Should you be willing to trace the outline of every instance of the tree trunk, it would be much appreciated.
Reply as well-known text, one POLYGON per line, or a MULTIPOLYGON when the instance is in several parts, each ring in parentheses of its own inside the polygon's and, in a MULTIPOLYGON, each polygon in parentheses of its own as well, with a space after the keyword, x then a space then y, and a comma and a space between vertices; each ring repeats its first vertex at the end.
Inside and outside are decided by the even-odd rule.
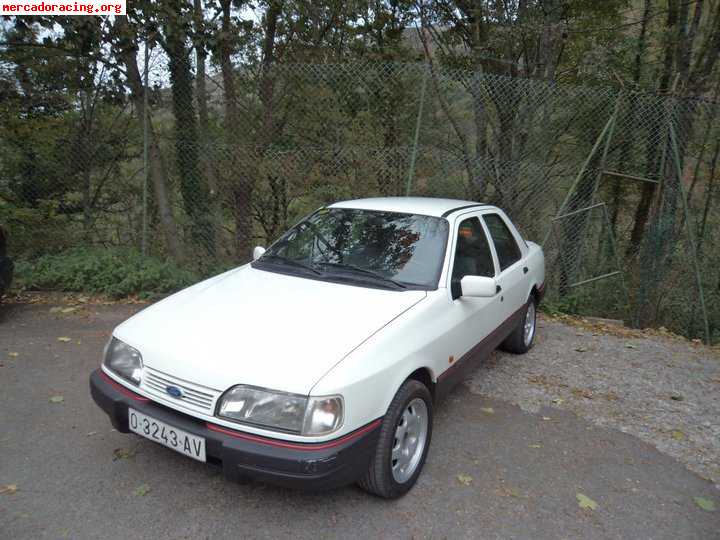
POLYGON ((474 174, 473 182, 476 200, 484 200, 487 187, 486 175, 489 169, 486 165, 486 149, 487 145, 486 122, 487 122, 485 105, 482 94, 482 79, 484 70, 482 62, 482 53, 481 48, 487 39, 485 26, 483 22, 482 5, 477 1, 473 14, 472 26, 473 46, 473 81, 470 88, 470 93, 472 97, 474 122, 475 126, 475 157, 473 170, 474 174))
POLYGON ((207 99, 206 80, 206 69, 207 53, 205 49, 204 38, 203 7, 202 0, 194 0, 195 20, 195 26, 196 32, 199 36, 195 43, 196 63, 197 74, 196 79, 196 97, 198 109, 198 116, 200 133, 202 137, 207 136, 209 123, 207 99))
MULTIPOLYGON (((643 182, 640 200, 636 208, 633 227, 627 250, 627 256, 633 255, 638 252, 644 235, 653 198, 655 194, 657 183, 643 182)), ((663 111, 655 112, 655 116, 648 129, 648 134, 646 144, 646 176, 650 178, 657 175, 657 180, 662 181, 665 171, 659 169, 658 146, 665 147, 664 151, 667 151, 667 137, 662 137, 662 144, 658 145, 655 139, 656 133, 665 133, 663 126, 666 121, 663 111)), ((666 27, 669 36, 665 45, 663 69, 658 90, 660 94, 665 94, 669 88, 675 52, 675 40, 671 36, 678 20, 678 0, 668 0, 666 27)))
POLYGON ((226 148, 228 154, 229 170, 234 174, 231 195, 235 227, 235 249, 240 262, 245 262, 250 259, 253 246, 253 220, 251 211, 253 191, 256 176, 255 165, 256 160, 251 158, 251 153, 247 150, 249 141, 240 142, 239 134, 242 128, 240 118, 234 70, 232 64, 231 57, 234 52, 232 45, 231 0, 220 0, 222 13, 221 30, 218 40, 221 72, 223 81, 226 148))
POLYGON ((720 139, 716 140, 713 156, 710 165, 708 182, 706 186, 705 192, 703 197, 705 204, 701 221, 698 231, 698 249, 699 257, 702 252, 702 248, 704 244, 703 240, 705 236, 708 218, 713 201, 716 180, 718 175, 717 173, 720 154, 720 139))
POLYGON ((262 52, 262 69, 260 85, 260 99, 263 106, 263 121, 259 141, 262 148, 270 144, 276 135, 276 129, 274 117, 274 101, 275 79, 272 70, 275 59, 275 43, 278 20, 281 13, 282 3, 278 0, 272 0, 266 13, 266 26, 262 52))
POLYGON ((193 99, 193 88, 188 49, 185 43, 184 34, 171 30, 167 35, 165 50, 169 58, 169 64, 173 111, 175 119, 175 138, 176 158, 180 180, 180 184, 185 210, 191 222, 191 235, 195 243, 203 248, 209 256, 213 257, 215 253, 214 231, 210 215, 209 194, 202 180, 199 164, 199 152, 197 124, 193 99))
MULTIPOLYGON (((202 175, 207 183, 209 200, 210 216, 213 226, 213 231, 217 236, 218 232, 217 225, 221 218, 220 201, 218 195, 219 188, 218 183, 217 157, 215 148, 212 144, 209 121, 207 84, 206 77, 207 52, 205 46, 203 10, 203 0, 194 0, 195 31, 198 36, 195 43, 196 71, 195 87, 198 112, 199 147, 202 151, 200 158, 202 170, 202 175)), ((217 237, 213 240, 217 244, 217 237)))
MULTIPOLYGON (((176 260, 180 260, 182 256, 177 228, 169 205, 167 193, 167 180, 161 154, 150 118, 148 118, 148 154, 149 176, 152 185, 155 202, 166 245, 172 257, 176 260)), ((144 120, 143 113, 144 109, 143 96, 144 88, 137 62, 137 47, 134 40, 130 46, 120 47, 119 56, 122 63, 125 67, 127 82, 130 88, 136 117, 141 124, 144 120)), ((129 32, 126 17, 118 17, 116 25, 119 32, 124 33, 129 32)))
MULTIPOLYGON (((634 130, 635 124, 637 95, 634 91, 629 98, 627 120, 624 124, 631 127, 626 131, 621 132, 621 153, 618 163, 618 172, 624 172, 636 139, 634 130)), ((632 80, 635 91, 639 86, 642 74, 642 61, 646 47, 647 27, 651 12, 652 0, 644 0, 643 17, 634 62, 632 80)), ((620 207, 623 196, 623 179, 617 178, 613 180, 611 210, 611 227, 612 235, 615 236, 620 207)))

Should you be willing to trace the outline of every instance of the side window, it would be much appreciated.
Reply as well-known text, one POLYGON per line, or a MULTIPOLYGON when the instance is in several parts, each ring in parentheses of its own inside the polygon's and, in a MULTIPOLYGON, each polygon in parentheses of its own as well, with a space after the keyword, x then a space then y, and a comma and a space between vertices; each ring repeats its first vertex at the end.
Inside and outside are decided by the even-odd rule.
POLYGON ((501 217, 496 214, 489 214, 482 216, 487 226, 495 246, 501 270, 502 271, 516 262, 521 259, 521 252, 513 235, 501 217))
POLYGON ((473 275, 489 277, 494 277, 495 271, 490 246, 478 217, 464 219, 459 225, 451 281, 451 286, 453 298, 460 297, 460 280, 467 275, 473 275))

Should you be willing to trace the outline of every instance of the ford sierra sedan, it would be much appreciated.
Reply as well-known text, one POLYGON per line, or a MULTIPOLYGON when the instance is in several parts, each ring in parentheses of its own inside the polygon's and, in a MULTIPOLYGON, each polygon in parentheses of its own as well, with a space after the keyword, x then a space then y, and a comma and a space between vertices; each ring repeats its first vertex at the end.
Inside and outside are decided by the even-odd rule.
POLYGON ((431 443, 434 404, 497 346, 513 353, 524 353, 532 347, 536 331, 536 309, 543 295, 545 274, 544 254, 538 245, 524 239, 502 210, 493 206, 467 201, 426 198, 378 198, 341 202, 319 209, 290 229, 266 250, 256 247, 252 262, 185 289, 141 311, 114 330, 100 367, 90 377, 91 394, 119 432, 138 434, 196 460, 220 466, 226 478, 241 480, 247 478, 288 486, 323 490, 356 482, 367 491, 385 498, 400 497, 414 485, 423 467, 431 443))

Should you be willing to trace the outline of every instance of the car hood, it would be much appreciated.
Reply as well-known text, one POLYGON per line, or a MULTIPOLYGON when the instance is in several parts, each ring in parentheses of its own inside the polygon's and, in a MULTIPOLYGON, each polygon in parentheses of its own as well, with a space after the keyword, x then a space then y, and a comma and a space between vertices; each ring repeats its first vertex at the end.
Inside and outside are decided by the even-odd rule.
POLYGON ((369 288, 314 280, 256 269, 246 265, 186 289, 140 312, 116 328, 113 335, 140 350, 145 365, 175 377, 221 391, 237 384, 247 384, 300 394, 308 394, 319 379, 356 347, 392 320, 426 297, 426 292, 414 290, 399 291, 369 288))

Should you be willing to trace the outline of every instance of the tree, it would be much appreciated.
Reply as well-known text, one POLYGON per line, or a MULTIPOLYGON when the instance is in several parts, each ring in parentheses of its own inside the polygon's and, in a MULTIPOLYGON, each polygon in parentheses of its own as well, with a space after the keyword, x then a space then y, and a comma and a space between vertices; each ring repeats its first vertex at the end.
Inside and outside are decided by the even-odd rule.
MULTIPOLYGON (((659 73, 653 74, 658 82, 655 90, 662 95, 673 94, 681 98, 702 97, 710 88, 712 75, 720 53, 720 2, 716 2, 708 12, 704 11, 706 5, 703 1, 693 2, 682 2, 678 0, 667 0, 665 24, 659 35, 662 49, 662 64, 659 73), (691 20, 690 15, 691 3, 694 8, 691 20), (703 19, 707 23, 701 28, 703 19)), ((646 177, 664 179, 666 174, 675 175, 673 167, 668 174, 663 166, 669 161, 660 159, 661 153, 672 158, 670 136, 666 135, 660 148, 655 142, 653 133, 667 128, 667 119, 658 113, 649 132, 647 144, 646 177)), ((657 192, 657 184, 645 183, 635 211, 628 253, 636 253, 642 241, 650 215, 650 210, 657 192)), ((682 140, 688 140, 693 131, 694 107, 688 106, 679 115, 676 130, 686 136, 682 140)), ((682 142, 679 149, 679 159, 684 163, 686 148, 682 142)), ((666 202, 671 205, 675 204, 674 196, 666 202)))
POLYGON ((169 202, 166 170, 164 165, 160 148, 154 128, 150 110, 145 111, 144 100, 145 89, 137 61, 139 37, 137 25, 130 25, 127 17, 117 17, 109 39, 120 65, 124 67, 125 80, 130 89, 130 96, 132 100, 135 117, 140 125, 145 119, 147 113, 148 131, 148 154, 149 178, 153 189, 154 201, 157 207, 159 219, 165 242, 171 255, 177 260, 182 259, 182 250, 175 220, 172 214, 169 202))
POLYGON ((200 158, 201 149, 198 137, 198 124, 195 108, 195 98, 191 58, 194 9, 192 5, 182 0, 168 0, 159 4, 143 3, 136 6, 136 15, 142 15, 148 37, 160 45, 167 56, 172 99, 172 107, 175 124, 174 132, 175 154, 184 209, 189 219, 190 235, 196 245, 204 249, 205 253, 212 258, 215 254, 215 237, 208 186, 201 173, 200 158))
POLYGON ((84 242, 92 242, 98 211, 106 212, 117 202, 118 188, 108 180, 118 173, 119 164, 130 157, 126 135, 129 127, 118 107, 123 100, 123 90, 111 76, 111 69, 103 58, 102 40, 105 27, 96 18, 51 17, 15 18, 13 27, 6 35, 10 47, 2 52, 3 60, 12 66, 13 78, 5 88, 8 100, 5 107, 3 147, 9 191, 4 194, 15 205, 26 205, 48 215, 52 213, 74 218, 79 217, 84 242))

